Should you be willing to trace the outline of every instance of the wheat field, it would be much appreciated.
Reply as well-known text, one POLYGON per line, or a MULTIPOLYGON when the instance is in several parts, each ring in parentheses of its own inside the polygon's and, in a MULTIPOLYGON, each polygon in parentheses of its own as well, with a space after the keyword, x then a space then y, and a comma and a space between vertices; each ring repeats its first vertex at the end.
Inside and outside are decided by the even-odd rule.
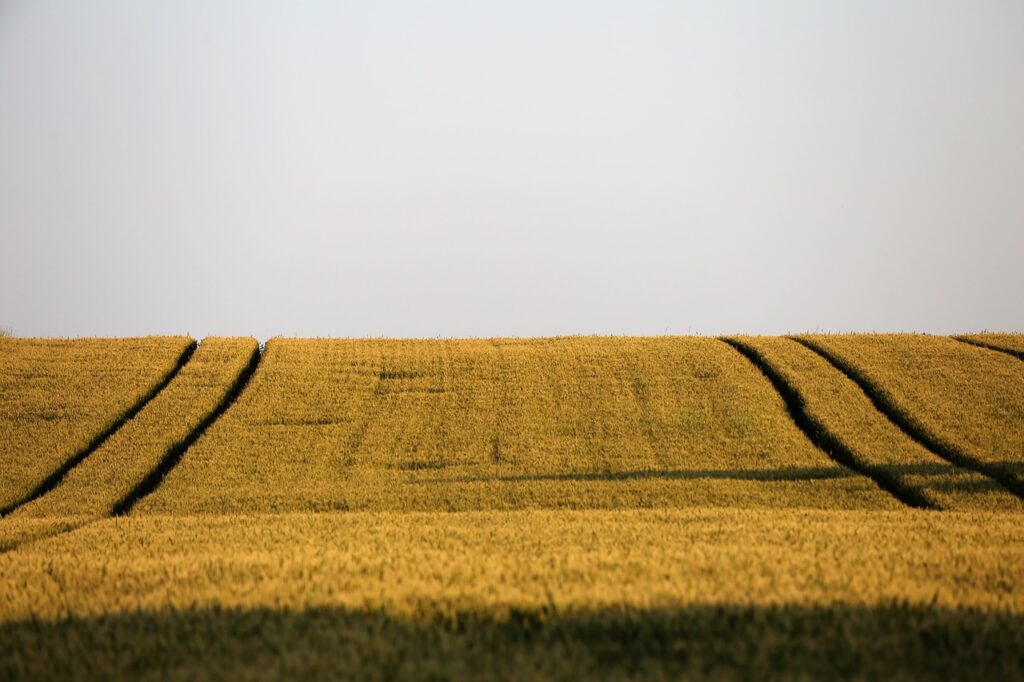
POLYGON ((0 476, 0 509, 7 510, 27 498, 44 483, 49 476, 90 446, 151 392, 157 390, 195 343, 186 337, 108 340, 103 339, 61 340, 8 338, 0 338, 0 442, 4 442, 4 458, 0 476))
POLYGON ((908 492, 911 499, 922 499, 929 507, 945 509, 989 509, 1024 510, 1021 499, 992 479, 978 472, 958 466, 914 440, 874 407, 869 396, 851 380, 822 357, 791 339, 775 337, 744 337, 737 340, 760 354, 763 362, 777 370, 800 396, 821 429, 833 434, 839 443, 851 452, 853 458, 866 472, 891 480, 895 490, 908 492))
POLYGON ((339 510, 453 510, 544 507, 615 508, 718 505, 895 508, 898 504, 861 477, 849 476, 806 438, 788 417, 783 402, 760 372, 726 344, 714 339, 634 339, 566 338, 538 340, 367 341, 271 340, 249 389, 167 478, 161 488, 139 504, 138 513, 314 511, 339 510))
POLYGON ((171 338, 65 341, 0 339, 0 416, 6 509, 0 521, 0 679, 581 679, 1020 679, 1024 674, 1024 518, 1018 477, 1024 424, 1024 362, 965 339, 917 335, 804 335, 793 337, 567 337, 536 339, 271 339, 263 348, 248 338, 171 338))
POLYGON ((907 430, 953 461, 984 473, 1019 494, 1024 493, 1024 429, 1019 427, 1024 420, 1024 378, 1020 361, 1003 353, 972 346, 954 339, 919 335, 837 335, 799 337, 804 343, 824 354, 851 376, 856 377, 875 398, 879 405, 907 430))
POLYGON ((64 480, 52 490, 14 510, 13 516, 55 517, 66 516, 110 516, 120 504, 150 473, 159 470, 162 459, 175 445, 184 441, 230 392, 232 385, 257 350, 257 342, 253 339, 207 338, 191 359, 166 387, 133 418, 77 466, 70 470, 64 480))

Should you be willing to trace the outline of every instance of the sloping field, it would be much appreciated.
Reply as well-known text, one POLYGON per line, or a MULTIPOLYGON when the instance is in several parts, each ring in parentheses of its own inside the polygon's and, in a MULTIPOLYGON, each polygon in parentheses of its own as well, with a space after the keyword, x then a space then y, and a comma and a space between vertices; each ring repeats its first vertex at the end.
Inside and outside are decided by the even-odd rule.
POLYGON ((590 338, 459 340, 271 340, 262 353, 253 339, 205 339, 196 350, 188 338, 60 342, 0 340, 0 400, 5 482, 25 481, 37 493, 0 519, 0 679, 991 679, 1024 680, 1024 512, 1014 481, 1024 454, 1024 365, 1012 356, 946 337, 853 335, 785 338, 590 338))
POLYGON ((928 506, 945 509, 1001 509, 1022 511, 1022 501, 988 476, 952 464, 914 440, 874 407, 870 399, 854 382, 819 355, 793 340, 779 337, 739 337, 736 341, 751 349, 766 364, 779 373, 790 388, 796 392, 815 425, 833 439, 832 448, 845 448, 866 473, 888 482, 895 491, 911 500, 923 500, 928 506))
POLYGON ((723 506, 863 508, 897 508, 900 503, 865 478, 833 462, 796 427, 769 381, 745 358, 720 340, 687 338, 572 338, 531 340, 271 340, 248 390, 190 451, 159 488, 136 507, 136 513, 247 512, 349 510, 452 510, 549 507, 604 508, 723 506))
POLYGON ((148 337, 133 339, 88 339, 68 340, 0 338, 0 514, 8 511, 45 487, 68 463, 86 455, 168 380, 187 356, 195 342, 185 337, 148 337))
POLYGON ((970 345, 950 338, 920 335, 817 335, 798 338, 826 356, 860 384, 880 408, 885 411, 907 431, 949 460, 997 479, 1020 496, 1024 496, 1024 394, 1024 372, 1019 361, 1002 353, 970 345))
POLYGON ((161 464, 180 454, 176 449, 186 443, 190 435, 225 401, 248 367, 254 365, 258 348, 255 339, 208 338, 204 340, 190 360, 168 385, 131 420, 87 458, 70 470, 62 483, 49 492, 15 511, 14 516, 107 516, 134 498, 133 494, 153 476, 148 489, 156 485, 161 464))
POLYGON ((1024 360, 1024 334, 1020 333, 985 333, 983 334, 975 334, 965 335, 957 338, 973 344, 1007 353, 1024 360))
POLYGON ((163 677, 422 679, 442 677, 561 679, 676 676, 717 677, 1011 679, 1020 672, 1024 636, 1024 529, 1017 516, 941 513, 706 510, 547 511, 520 512, 292 514, 267 516, 129 517, 107 521, 0 556, 0 577, 18 590, 0 590, 0 677, 64 678, 87 671, 89 677, 156 675, 163 677))

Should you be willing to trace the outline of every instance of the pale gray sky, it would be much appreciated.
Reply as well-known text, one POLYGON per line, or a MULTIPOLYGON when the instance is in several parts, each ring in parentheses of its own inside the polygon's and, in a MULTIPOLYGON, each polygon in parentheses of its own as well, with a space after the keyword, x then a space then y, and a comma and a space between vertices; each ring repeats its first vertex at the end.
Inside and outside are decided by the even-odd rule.
POLYGON ((1007 1, 622 2, 286 2, 0 0, 0 323, 23 335, 126 335, 162 333, 334 336, 443 336, 908 330, 1024 329, 1024 1, 1007 1))

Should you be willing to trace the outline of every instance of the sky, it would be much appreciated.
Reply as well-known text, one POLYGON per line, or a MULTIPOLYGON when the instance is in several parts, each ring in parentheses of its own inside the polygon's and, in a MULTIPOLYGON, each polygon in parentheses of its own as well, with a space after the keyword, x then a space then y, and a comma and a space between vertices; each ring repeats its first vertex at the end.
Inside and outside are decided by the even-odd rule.
POLYGON ((21 336, 121 336, 150 334, 423 337, 906 331, 1024 330, 1024 3, 1019 1, 733 1, 295 2, 0 0, 0 324, 21 336))

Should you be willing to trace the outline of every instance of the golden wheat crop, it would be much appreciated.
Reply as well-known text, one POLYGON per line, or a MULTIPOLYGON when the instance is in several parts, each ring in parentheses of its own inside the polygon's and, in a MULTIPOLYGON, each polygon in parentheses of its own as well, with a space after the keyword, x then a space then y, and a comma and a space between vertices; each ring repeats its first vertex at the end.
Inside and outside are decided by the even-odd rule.
POLYGON ((79 527, 93 520, 87 517, 16 518, 12 516, 0 520, 0 553, 7 552, 25 544, 48 537, 59 535, 79 527))
POLYGON ((919 677, 938 659, 951 675, 977 657, 979 664, 960 674, 989 675, 1018 669, 1024 607, 1024 530, 1017 515, 967 513, 711 510, 536 511, 445 513, 282 514, 261 516, 125 517, 100 522, 0 557, 0 671, 21 665, 34 676, 69 674, 86 659, 94 677, 126 674, 125 666, 173 675, 395 677, 391 664, 402 659, 449 675, 474 661, 499 676, 569 678, 604 662, 617 676, 628 675, 631 664, 663 674, 709 675, 703 665, 739 665, 768 676, 803 675, 872 677, 908 666, 907 676, 919 677), (889 642, 883 661, 871 661, 880 641, 889 642), (33 647, 48 646, 46 656, 32 655, 33 647))
POLYGON ((754 349, 764 361, 773 367, 800 396, 804 407, 813 418, 832 434, 868 468, 880 470, 901 488, 910 488, 942 509, 992 509, 1023 510, 1022 501, 994 480, 982 474, 956 466, 916 442, 875 408, 870 399, 854 382, 816 353, 792 340, 779 337, 738 337, 738 341, 754 349))
POLYGON ((770 383, 740 354, 719 340, 686 338, 573 338, 424 341, 272 339, 249 387, 231 409, 189 451, 156 492, 140 502, 139 513, 173 513, 349 509, 436 510, 542 507, 632 507, 713 505, 891 508, 899 504, 864 478, 834 464, 797 429, 770 383))
POLYGON ((887 401, 915 429, 955 455, 959 453, 992 471, 1010 477, 1019 477, 1024 463, 1024 375, 1019 361, 1004 354, 982 349, 944 336, 894 335, 820 335, 801 337, 831 355, 861 377, 883 401, 887 401))
MULTIPOLYGON (((1024 529, 1020 501, 981 473, 963 471, 943 460, 959 456, 1007 471, 1021 463, 1021 363, 1008 355, 933 336, 813 337, 831 360, 791 339, 740 337, 740 351, 721 340, 685 338, 581 338, 424 341, 273 339, 247 384, 255 349, 252 339, 206 339, 166 386, 42 495, 0 520, 0 679, 138 678, 185 679, 732 679, 1020 679, 1024 674, 1024 529), (953 511, 920 511, 900 504, 910 489, 953 511), (820 444, 839 443, 834 461, 804 434, 820 444)), ((33 432, 58 441, 77 428, 86 443, 118 420, 101 423, 89 409, 123 394, 126 386, 161 386, 154 358, 166 358, 165 377, 189 342, 183 338, 158 351, 95 347, 0 340, 0 423, 21 445, 2 456, 27 466, 33 432)))
POLYGON ((62 536, 37 542, 0 557, 4 585, 20 584, 24 589, 0 591, 0 612, 8 620, 108 614, 141 609, 204 607, 279 607, 305 609, 321 606, 363 607, 412 616, 428 608, 501 610, 542 607, 552 599, 559 608, 725 603, 749 605, 843 603, 874 604, 897 598, 911 603, 1024 611, 1024 529, 1017 514, 964 512, 805 510, 666 509, 662 510, 535 510, 472 512, 409 512, 293 513, 262 515, 128 516, 101 521, 62 536), (48 590, 51 578, 65 585, 64 591, 48 590))
POLYGON ((80 464, 73 468, 53 490, 18 509, 14 516, 105 516, 159 465, 162 459, 175 445, 184 441, 223 401, 257 350, 257 342, 250 338, 206 338, 176 377, 130 421, 80 464))
POLYGON ((193 342, 185 337, 148 337, 133 339, 87 339, 69 340, 0 338, 0 509, 5 509, 21 501, 53 473, 110 427, 164 380, 193 342))

